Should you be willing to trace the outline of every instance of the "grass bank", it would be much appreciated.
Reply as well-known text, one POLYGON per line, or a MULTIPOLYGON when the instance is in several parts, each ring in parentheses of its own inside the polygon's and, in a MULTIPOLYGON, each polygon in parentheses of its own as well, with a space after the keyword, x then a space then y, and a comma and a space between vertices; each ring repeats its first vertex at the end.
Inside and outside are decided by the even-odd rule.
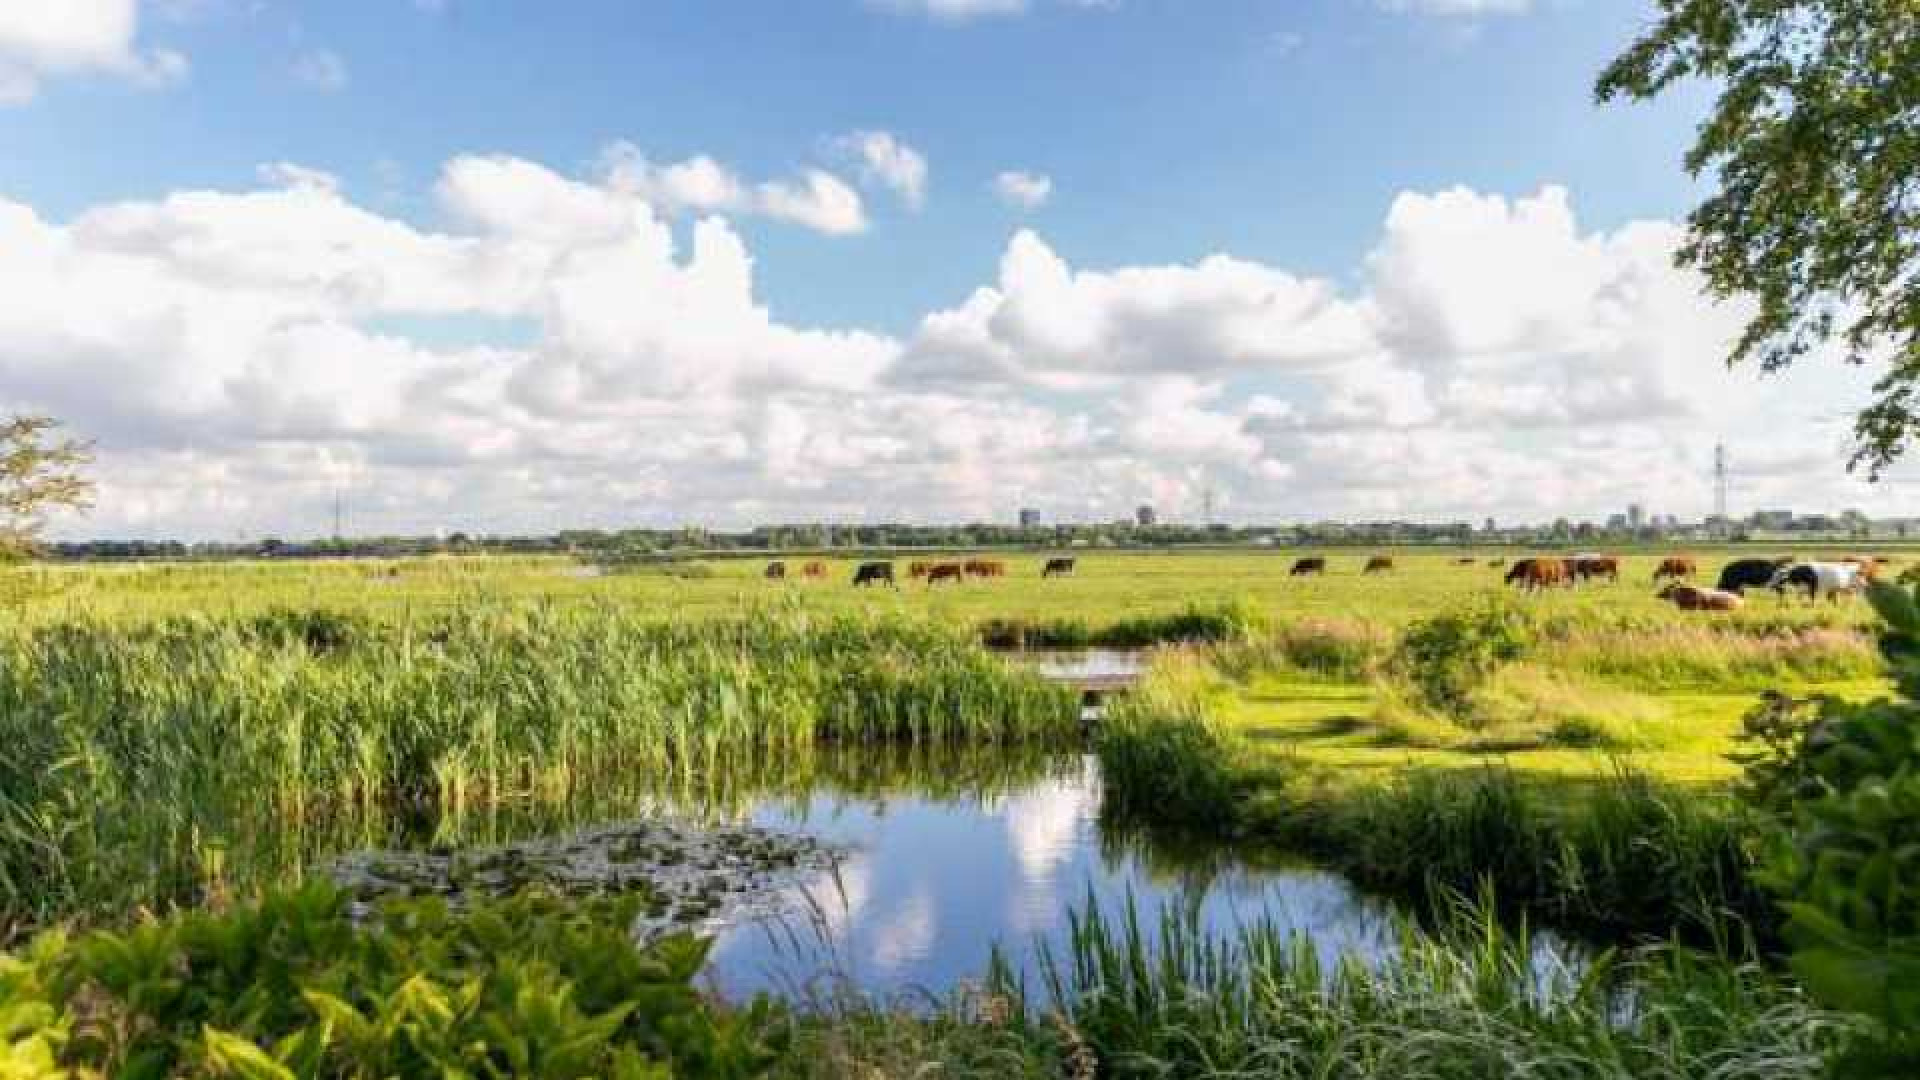
POLYGON ((1686 734, 1695 717, 1682 702, 1574 680, 1548 669, 1524 665, 1503 667, 1474 693, 1468 708, 1509 708, 1515 717, 1459 721, 1418 709, 1400 720, 1379 689, 1302 679, 1293 665, 1283 675, 1232 648, 1167 654, 1137 692, 1115 701, 1099 737, 1108 812, 1121 822, 1224 832, 1301 851, 1369 887, 1431 900, 1491 886, 1503 908, 1610 938, 1679 936, 1700 943, 1732 928, 1759 941, 1772 941, 1778 925, 1773 905, 1754 879, 1753 825, 1722 785, 1734 767, 1724 759, 1750 699, 1739 697, 1721 729, 1686 734), (1278 722, 1261 694, 1276 692, 1279 680, 1308 702, 1278 722))

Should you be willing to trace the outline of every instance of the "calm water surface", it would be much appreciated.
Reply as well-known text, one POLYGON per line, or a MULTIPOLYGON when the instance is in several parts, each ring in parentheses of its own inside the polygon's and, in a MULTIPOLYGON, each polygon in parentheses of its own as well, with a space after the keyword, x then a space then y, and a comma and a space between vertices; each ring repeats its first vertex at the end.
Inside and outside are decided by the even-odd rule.
POLYGON ((1064 943, 1070 907, 1084 908, 1090 898, 1114 911, 1131 899, 1145 912, 1170 903, 1196 903, 1203 923, 1223 930, 1263 916, 1310 937, 1327 959, 1350 949, 1378 957, 1391 947, 1392 921, 1389 906, 1361 895, 1338 876, 1299 866, 1257 867, 1238 862, 1230 852, 1189 850, 1178 854, 1101 834, 1097 767, 1091 758, 1075 758, 1021 790, 983 797, 894 795, 866 800, 825 793, 756 807, 749 820, 764 827, 810 833, 846 850, 837 868, 789 888, 780 916, 744 921, 720 930, 714 954, 714 979, 727 993, 801 989, 821 977, 844 979, 871 991, 942 990, 983 974, 991 946, 1000 945, 1031 971, 1037 942, 1064 943))

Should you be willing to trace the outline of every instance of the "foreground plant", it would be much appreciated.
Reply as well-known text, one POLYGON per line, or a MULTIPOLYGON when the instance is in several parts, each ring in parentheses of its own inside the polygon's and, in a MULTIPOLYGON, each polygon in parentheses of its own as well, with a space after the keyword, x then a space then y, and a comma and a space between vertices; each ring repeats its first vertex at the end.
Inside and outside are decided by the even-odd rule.
POLYGON ((1855 1035, 1855 1022, 1809 1003, 1788 981, 1740 958, 1664 946, 1594 955, 1576 968, 1542 960, 1534 939, 1472 906, 1449 907, 1430 931, 1406 923, 1388 930, 1381 956, 1328 958, 1312 942, 1260 921, 1221 935, 1203 931, 1194 910, 1176 905, 1150 916, 1129 905, 1116 913, 1089 906, 1077 914, 1066 949, 1044 957, 1038 987, 1026 985, 999 962, 982 984, 916 1011, 846 999, 797 1020, 796 1053, 776 1067, 781 1074, 809 1077, 1106 1077, 1168 1080, 1259 1077, 1280 1080, 1470 1080, 1530 1076, 1575 1080, 1814 1080, 1855 1035))
POLYGON ((344 895, 316 885, 224 914, 194 913, 116 933, 42 937, 18 956, 0 959, 0 1075, 13 1077, 209 1075, 250 1078, 467 1076, 492 1077, 746 1078, 761 1075, 779 1053, 763 1036, 772 1018, 765 1004, 728 1016, 708 1006, 692 987, 708 946, 690 937, 671 937, 639 949, 629 937, 637 900, 595 900, 576 904, 533 893, 456 912, 433 899, 383 905, 364 928, 353 924, 344 895))
POLYGON ((1749 758, 1746 796, 1781 821, 1781 829, 1765 860, 1761 876, 1783 902, 1793 969, 1822 1001, 1872 1018, 1880 1035, 1844 1063, 1849 1075, 1920 1076, 1920 699, 1920 605, 1911 586, 1876 584, 1870 598, 1889 626, 1884 641, 1900 696, 1857 705, 1830 698, 1801 703, 1776 697, 1749 719, 1749 734, 1758 748, 1749 758))

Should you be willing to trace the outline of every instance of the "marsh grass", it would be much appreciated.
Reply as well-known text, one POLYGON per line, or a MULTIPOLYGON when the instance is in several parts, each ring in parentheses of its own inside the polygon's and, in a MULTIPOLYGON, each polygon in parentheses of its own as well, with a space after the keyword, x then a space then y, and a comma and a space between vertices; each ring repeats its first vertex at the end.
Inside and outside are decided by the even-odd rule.
POLYGON ((1111 913, 1091 904, 1075 913, 1066 947, 1042 956, 1039 985, 1027 985, 997 962, 981 985, 911 1010, 846 997, 798 1019, 794 1054, 781 1068, 786 1076, 963 1077, 1347 1078, 1394 1077, 1409 1080, 1526 1076, 1605 1080, 1677 1080, 1704 1076, 1809 1080, 1858 1033, 1850 1020, 1810 1005, 1793 986, 1740 953, 1703 954, 1670 945, 1601 953, 1577 971, 1547 963, 1525 927, 1508 927, 1481 907, 1456 903, 1428 927, 1402 922, 1387 959, 1325 958, 1312 942, 1263 919, 1226 932, 1205 932, 1192 908, 1175 905, 1145 915, 1130 903, 1111 913))
POLYGON ((1468 694, 1464 711, 1458 716, 1434 711, 1392 680, 1383 680, 1376 696, 1373 723, 1385 743, 1431 749, 1446 749, 1477 753, 1507 753, 1550 747, 1619 752, 1660 749, 1674 740, 1672 707, 1656 698, 1603 683, 1591 677, 1563 672, 1531 662, 1501 669, 1468 694))
POLYGON ((1267 627, 1266 617, 1250 604, 1235 601, 1211 606, 1189 606, 1181 611, 1125 616, 1105 622, 1078 616, 1032 619, 1016 617, 994 617, 979 622, 977 631, 982 642, 992 648, 1086 648, 1097 647, 1136 648, 1172 644, 1201 644, 1248 641, 1261 636, 1267 627))
POLYGON ((0 908, 8 921, 192 900, 227 874, 247 879, 246 853, 331 821, 452 812, 501 803, 564 801, 618 776, 689 780, 778 762, 795 769, 823 747, 955 744, 1028 745, 1078 736, 1077 696, 993 657, 953 629, 922 620, 768 610, 730 621, 663 623, 620 609, 501 605, 418 622, 372 623, 316 615, 180 619, 138 626, 84 620, 0 632, 0 789, 0 908))
POLYGON ((1393 647, 1393 632, 1381 623, 1358 618, 1316 617, 1275 624, 1265 633, 1234 642, 1212 645, 1207 654, 1212 664, 1230 677, 1244 683, 1262 675, 1281 673, 1338 681, 1360 681, 1372 676, 1393 647))
POLYGON ((1765 618, 1741 620, 1682 622, 1610 619, 1588 616, 1547 622, 1532 655, 1538 662, 1563 670, 1605 677, 1643 688, 1669 691, 1685 687, 1763 690, 1784 682, 1825 682, 1870 678, 1886 669, 1871 634, 1849 626, 1794 623, 1765 618))

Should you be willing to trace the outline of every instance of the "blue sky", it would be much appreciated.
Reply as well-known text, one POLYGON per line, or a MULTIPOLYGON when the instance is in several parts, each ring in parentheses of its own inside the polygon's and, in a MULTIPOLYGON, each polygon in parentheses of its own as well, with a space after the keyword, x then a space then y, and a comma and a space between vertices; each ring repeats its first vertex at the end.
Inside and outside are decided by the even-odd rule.
POLYGON ((993 199, 989 181, 1004 168, 1048 174, 1061 196, 1033 220, 1078 260, 1099 266, 1185 260, 1224 250, 1333 277, 1351 273, 1394 193, 1457 185, 1516 194, 1559 182, 1579 190, 1583 220, 1595 226, 1683 213, 1694 190, 1677 165, 1698 112, 1694 101, 1609 110, 1592 104, 1591 77, 1645 17, 1636 3, 1561 0, 1527 16, 1421 16, 1364 0, 1132 0, 1104 7, 1034 0, 1028 14, 938 19, 891 12, 860 0, 575 0, 545 5, 503 0, 276 2, 200 0, 150 18, 146 39, 192 57, 191 78, 162 94, 103 78, 51 85, 33 107, 0 112, 0 187, 56 215, 165 190, 249 184, 259 162, 292 161, 332 171, 357 195, 409 218, 434 219, 427 189, 445 160, 470 151, 517 154, 567 170, 588 169, 606 143, 624 139, 663 159, 708 153, 755 176, 822 159, 821 142, 842 131, 896 131, 933 161, 934 214, 884 209, 884 226, 851 242, 829 242, 776 226, 748 226, 770 299, 794 320, 908 328, 916 313, 960 295, 990 269, 1020 218, 993 199), (314 55, 338 57, 345 83, 327 90, 299 72, 314 55))
POLYGON ((1023 500, 1061 517, 1105 517, 1142 498, 1190 511, 1203 488, 1225 489, 1230 515, 1263 521, 1332 516, 1584 516, 1636 498, 1683 513, 1704 510, 1703 456, 1716 438, 1734 441, 1754 500, 1895 505, 1901 496, 1845 479, 1839 425, 1858 385, 1761 389, 1718 372, 1715 341, 1738 322, 1664 264, 1697 189, 1679 161, 1707 98, 1698 86, 1651 106, 1596 108, 1592 78, 1649 16, 1635 0, 441 0, 74 0, 72 13, 0 15, 0 200, 24 209, 14 251, 84 250, 90 261, 0 260, 0 275, 91 298, 115 328, 91 333, 74 310, 0 320, 0 397, 65 414, 101 441, 106 498, 79 532, 284 531, 318 527, 319 489, 355 489, 369 529, 634 522, 1001 517, 1023 500), (504 279, 457 295, 392 282, 449 272, 421 249, 464 245, 504 279), (722 193, 691 199, 660 170, 699 158, 726 180, 722 193), (680 283, 658 288, 631 256, 652 228, 674 246, 651 265, 680 283), (1010 171, 1046 183, 1046 197, 1022 206, 995 186, 1010 171), (863 152, 877 136, 925 174, 892 173, 863 152), (1724 391, 1753 397, 1739 418, 1702 410, 1724 391), (1797 442, 1774 438, 1782 408, 1804 421, 1797 442), (698 220, 709 219, 709 255, 693 256, 698 220), (1638 461, 1628 479, 1584 463, 1638 461), (605 254, 606 278, 571 273, 605 254))

